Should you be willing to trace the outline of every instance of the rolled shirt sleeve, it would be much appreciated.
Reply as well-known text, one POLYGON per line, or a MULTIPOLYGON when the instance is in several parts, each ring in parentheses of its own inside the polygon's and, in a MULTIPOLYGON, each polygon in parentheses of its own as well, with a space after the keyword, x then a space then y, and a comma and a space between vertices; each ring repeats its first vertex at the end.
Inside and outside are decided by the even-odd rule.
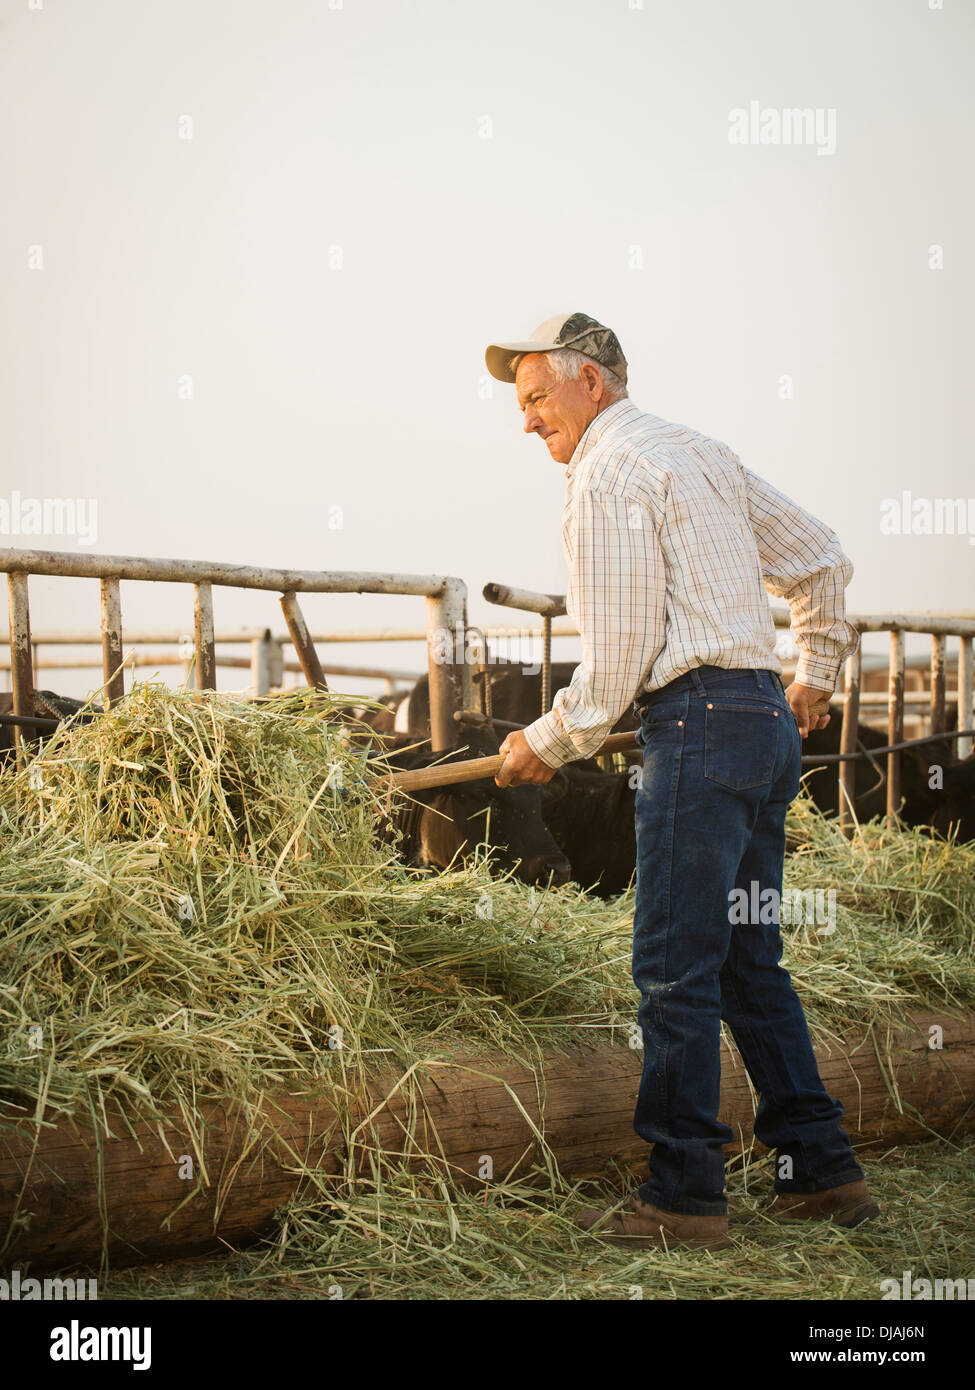
POLYGON ((556 695, 552 709, 523 731, 535 756, 551 767, 594 755, 641 687, 644 676, 664 646, 666 627, 665 611, 666 583, 665 566, 653 515, 640 501, 615 493, 584 489, 578 497, 565 547, 570 553, 570 578, 565 607, 581 633, 583 657, 569 685, 556 695))
POLYGON ((837 534, 764 479, 743 468, 746 481, 749 516, 756 540, 766 589, 774 596, 786 599, 790 609, 793 635, 800 652, 795 677, 797 683, 833 692, 843 659, 857 648, 859 637, 856 629, 845 620, 845 589, 854 573, 852 564, 841 548, 837 534))

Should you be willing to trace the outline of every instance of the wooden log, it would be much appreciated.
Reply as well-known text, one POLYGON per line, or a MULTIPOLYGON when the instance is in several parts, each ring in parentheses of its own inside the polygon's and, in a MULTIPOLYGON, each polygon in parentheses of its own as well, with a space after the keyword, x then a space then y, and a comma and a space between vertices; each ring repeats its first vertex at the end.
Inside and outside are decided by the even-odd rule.
MULTIPOLYGON (((473 1189, 484 1184, 477 1176, 484 1155, 491 1155, 495 1178, 526 1174, 542 1155, 539 1133, 565 1176, 573 1179, 602 1172, 613 1162, 632 1168, 645 1162, 648 1150, 631 1129, 642 1058, 622 1037, 619 1044, 546 1055, 542 1067, 494 1055, 422 1062, 406 1084, 400 1072, 375 1073, 363 1094, 353 1094, 345 1117, 320 1081, 266 1098, 261 1115, 269 1124, 254 1129, 240 1106, 206 1106, 201 1165, 186 1127, 173 1124, 160 1133, 149 1123, 110 1122, 115 1137, 96 1136, 89 1127, 63 1122, 35 1137, 26 1126, 0 1129, 0 1259, 1 1268, 74 1269, 97 1266, 103 1249, 98 1172, 110 1231, 104 1248, 113 1266, 214 1251, 251 1242, 270 1228, 274 1211, 298 1188, 302 1162, 336 1174, 345 1168, 368 1174, 371 1145, 420 1165, 424 1153, 438 1153, 459 1181, 473 1189)), ((845 1105, 844 1126, 857 1146, 908 1142, 975 1129, 971 1099, 975 1077, 975 1018, 972 1014, 915 1014, 905 1027, 876 1026, 850 1039, 817 1044, 823 1084, 845 1105), (930 1047, 932 1026, 944 1030, 940 1048, 930 1047)), ((735 1047, 723 1042, 720 1118, 736 1133, 729 1154, 751 1144, 754 1096, 735 1047)), ((328 1064, 341 1079, 342 1057, 336 1052, 328 1064)))

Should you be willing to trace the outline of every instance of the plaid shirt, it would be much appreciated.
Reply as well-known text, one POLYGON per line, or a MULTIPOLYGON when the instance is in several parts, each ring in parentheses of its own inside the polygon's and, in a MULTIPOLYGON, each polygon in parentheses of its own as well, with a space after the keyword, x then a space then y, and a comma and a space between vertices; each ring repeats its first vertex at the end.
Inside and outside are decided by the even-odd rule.
POLYGON ((845 621, 844 590, 854 571, 834 532, 766 481, 746 469, 729 447, 687 428, 642 412, 627 398, 597 414, 582 437, 567 468, 568 485, 562 519, 564 548, 570 576, 565 605, 582 638, 583 656, 569 686, 557 693, 551 710, 524 730, 531 750, 550 767, 594 754, 629 704, 646 691, 658 689, 697 666, 783 670, 774 650, 776 636, 767 594, 788 600, 799 657, 795 681, 832 692, 843 658, 857 647, 857 631, 845 621))

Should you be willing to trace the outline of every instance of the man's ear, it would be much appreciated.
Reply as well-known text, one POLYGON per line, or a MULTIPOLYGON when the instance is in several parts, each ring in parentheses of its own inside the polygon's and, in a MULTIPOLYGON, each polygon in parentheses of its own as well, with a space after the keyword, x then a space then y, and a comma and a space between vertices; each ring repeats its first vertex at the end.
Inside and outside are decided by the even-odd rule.
POLYGON ((581 369, 581 375, 585 384, 587 393, 597 404, 605 390, 601 374, 596 366, 590 363, 583 363, 581 369))

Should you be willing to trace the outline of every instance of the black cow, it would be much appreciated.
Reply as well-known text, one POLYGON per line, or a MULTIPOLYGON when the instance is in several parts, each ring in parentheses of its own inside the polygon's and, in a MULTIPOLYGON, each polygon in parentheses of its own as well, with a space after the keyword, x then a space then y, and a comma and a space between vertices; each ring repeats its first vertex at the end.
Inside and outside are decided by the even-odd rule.
MULTIPOLYGON (((401 832, 400 855, 413 866, 444 868, 468 860, 477 845, 485 843, 494 849, 493 861, 502 871, 514 870, 515 876, 528 884, 566 883, 571 877, 570 863, 543 822, 541 786, 500 789, 490 777, 409 794, 411 799, 400 807, 394 825, 401 832)), ((498 737, 488 729, 469 729, 464 731, 464 759, 497 755, 500 744, 498 737)), ((403 770, 428 766, 443 759, 443 753, 394 748, 385 755, 392 767, 403 770)))
POLYGON ((635 790, 638 768, 618 773, 605 773, 592 759, 564 765, 544 788, 543 815, 545 823, 570 863, 572 881, 602 897, 613 897, 627 890, 635 870, 636 850, 634 815, 635 790))
MULTIPOLYGON (((606 898, 626 890, 636 869, 634 801, 640 766, 631 766, 626 772, 606 774, 592 761, 566 764, 545 788, 543 811, 545 822, 572 865, 572 880, 606 898)), ((948 740, 902 752, 902 819, 907 825, 928 826, 944 836, 956 830, 960 841, 975 840, 975 756, 958 761, 948 740)), ((886 757, 882 754, 872 765, 866 758, 857 759, 854 812, 861 822, 886 814, 886 757)), ((806 785, 817 807, 827 815, 836 815, 839 805, 837 764, 806 770, 806 785)), ((811 734, 802 744, 803 757, 838 752, 842 714, 834 709, 829 727, 811 734)), ((862 725, 858 729, 858 741, 866 750, 886 746, 887 734, 862 725)))
MULTIPOLYGON (((901 751, 901 819, 910 826, 929 826, 945 836, 957 825, 959 841, 975 840, 975 755, 959 761, 952 741, 946 740, 901 751)), ((872 762, 862 756, 856 762, 853 812, 860 822, 885 814, 887 755, 881 755, 872 762)), ((838 765, 834 763, 807 771, 805 783, 817 806, 826 814, 836 815, 839 807, 838 765)), ((802 755, 814 757, 838 753, 843 711, 834 706, 828 728, 810 733, 803 742, 802 755)), ((868 751, 888 745, 887 733, 861 724, 857 731, 858 744, 868 751)))
POLYGON ((337 713, 339 718, 354 725, 364 725, 379 734, 390 735, 394 732, 396 716, 399 707, 410 695, 409 688, 379 696, 377 702, 384 707, 379 709, 364 705, 351 705, 342 707, 337 713))

